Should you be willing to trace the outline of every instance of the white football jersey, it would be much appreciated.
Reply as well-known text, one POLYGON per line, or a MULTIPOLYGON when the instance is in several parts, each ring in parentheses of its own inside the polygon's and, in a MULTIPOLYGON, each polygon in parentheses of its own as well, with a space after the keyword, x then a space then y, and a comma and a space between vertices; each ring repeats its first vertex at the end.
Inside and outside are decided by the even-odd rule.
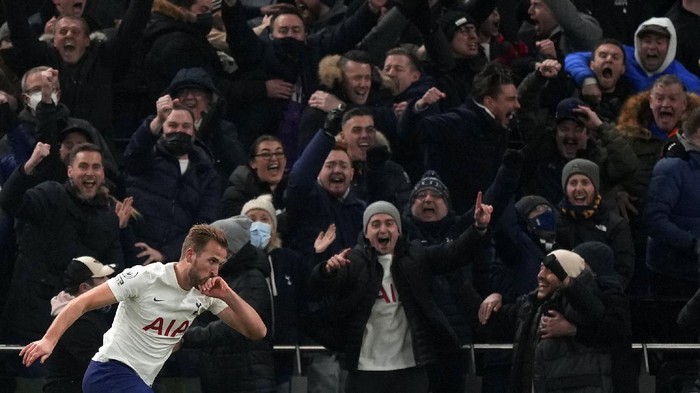
POLYGON ((205 296, 196 288, 184 291, 177 282, 174 263, 152 263, 146 266, 135 266, 106 281, 119 304, 112 327, 105 333, 102 345, 92 360, 105 362, 111 359, 124 363, 136 371, 146 384, 151 386, 155 378, 172 351, 173 346, 178 342, 195 317, 207 309, 216 315, 229 306, 222 300, 205 296))

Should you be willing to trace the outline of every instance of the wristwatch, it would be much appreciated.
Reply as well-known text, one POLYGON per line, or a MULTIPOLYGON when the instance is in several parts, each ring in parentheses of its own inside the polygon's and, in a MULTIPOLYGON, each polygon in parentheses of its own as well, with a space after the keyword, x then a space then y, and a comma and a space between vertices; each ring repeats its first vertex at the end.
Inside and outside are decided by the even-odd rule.
POLYGON ((345 111, 346 107, 346 104, 342 102, 339 104, 338 105, 336 109, 340 111, 345 111))

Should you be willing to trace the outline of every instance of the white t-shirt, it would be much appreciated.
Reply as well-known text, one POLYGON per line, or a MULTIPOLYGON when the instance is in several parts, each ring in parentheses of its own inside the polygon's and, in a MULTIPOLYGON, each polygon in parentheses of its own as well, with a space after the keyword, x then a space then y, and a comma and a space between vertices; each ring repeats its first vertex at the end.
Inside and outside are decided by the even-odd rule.
POLYGON ((216 315, 229 306, 222 300, 205 296, 195 288, 188 290, 182 289, 177 282, 174 267, 176 263, 163 264, 158 262, 143 266, 135 266, 108 280, 107 283, 119 304, 112 327, 105 333, 102 345, 92 360, 103 362, 116 360, 130 366, 150 386, 172 351, 173 346, 179 341, 194 318, 207 309, 216 315))
POLYGON ((409 368, 416 365, 412 344, 412 337, 403 306, 396 290, 391 272, 392 255, 382 255, 377 258, 383 269, 382 286, 371 311, 370 317, 365 327, 358 364, 358 370, 369 371, 385 371, 409 368))

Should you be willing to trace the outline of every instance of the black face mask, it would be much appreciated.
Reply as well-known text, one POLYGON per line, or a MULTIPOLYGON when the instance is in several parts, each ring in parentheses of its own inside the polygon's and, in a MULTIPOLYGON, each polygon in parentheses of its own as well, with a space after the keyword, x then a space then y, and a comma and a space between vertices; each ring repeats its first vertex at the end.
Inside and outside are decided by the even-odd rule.
POLYGON ((214 23, 214 18, 213 13, 207 12, 196 15, 195 27, 197 31, 204 35, 208 35, 212 28, 214 23))
POLYGON ((193 143, 192 136, 188 134, 181 132, 174 132, 176 133, 163 134, 158 142, 161 147, 170 154, 174 156, 179 157, 188 153, 193 149, 193 143))
POLYGON ((304 48, 305 44, 304 42, 291 37, 285 37, 273 40, 273 45, 278 48, 285 54, 290 57, 294 59, 298 59, 304 48))

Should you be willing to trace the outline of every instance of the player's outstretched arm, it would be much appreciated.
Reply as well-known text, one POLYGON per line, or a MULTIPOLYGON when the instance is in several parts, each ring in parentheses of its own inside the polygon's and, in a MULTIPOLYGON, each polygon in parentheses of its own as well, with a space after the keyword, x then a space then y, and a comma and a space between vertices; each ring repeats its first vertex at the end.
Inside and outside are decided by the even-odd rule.
POLYGON ((107 284, 103 283, 69 302, 54 320, 43 337, 39 340, 31 343, 24 347, 20 352, 23 364, 29 366, 39 359, 42 365, 51 354, 55 346, 60 338, 69 327, 81 316, 86 312, 118 302, 107 284))
POLYGON ((259 340, 265 337, 267 333, 267 329, 264 323, 256 311, 236 293, 231 289, 223 278, 219 277, 213 277, 199 287, 200 292, 207 296, 218 298, 224 301, 229 307, 216 315, 227 324, 248 338, 255 340, 259 340))

